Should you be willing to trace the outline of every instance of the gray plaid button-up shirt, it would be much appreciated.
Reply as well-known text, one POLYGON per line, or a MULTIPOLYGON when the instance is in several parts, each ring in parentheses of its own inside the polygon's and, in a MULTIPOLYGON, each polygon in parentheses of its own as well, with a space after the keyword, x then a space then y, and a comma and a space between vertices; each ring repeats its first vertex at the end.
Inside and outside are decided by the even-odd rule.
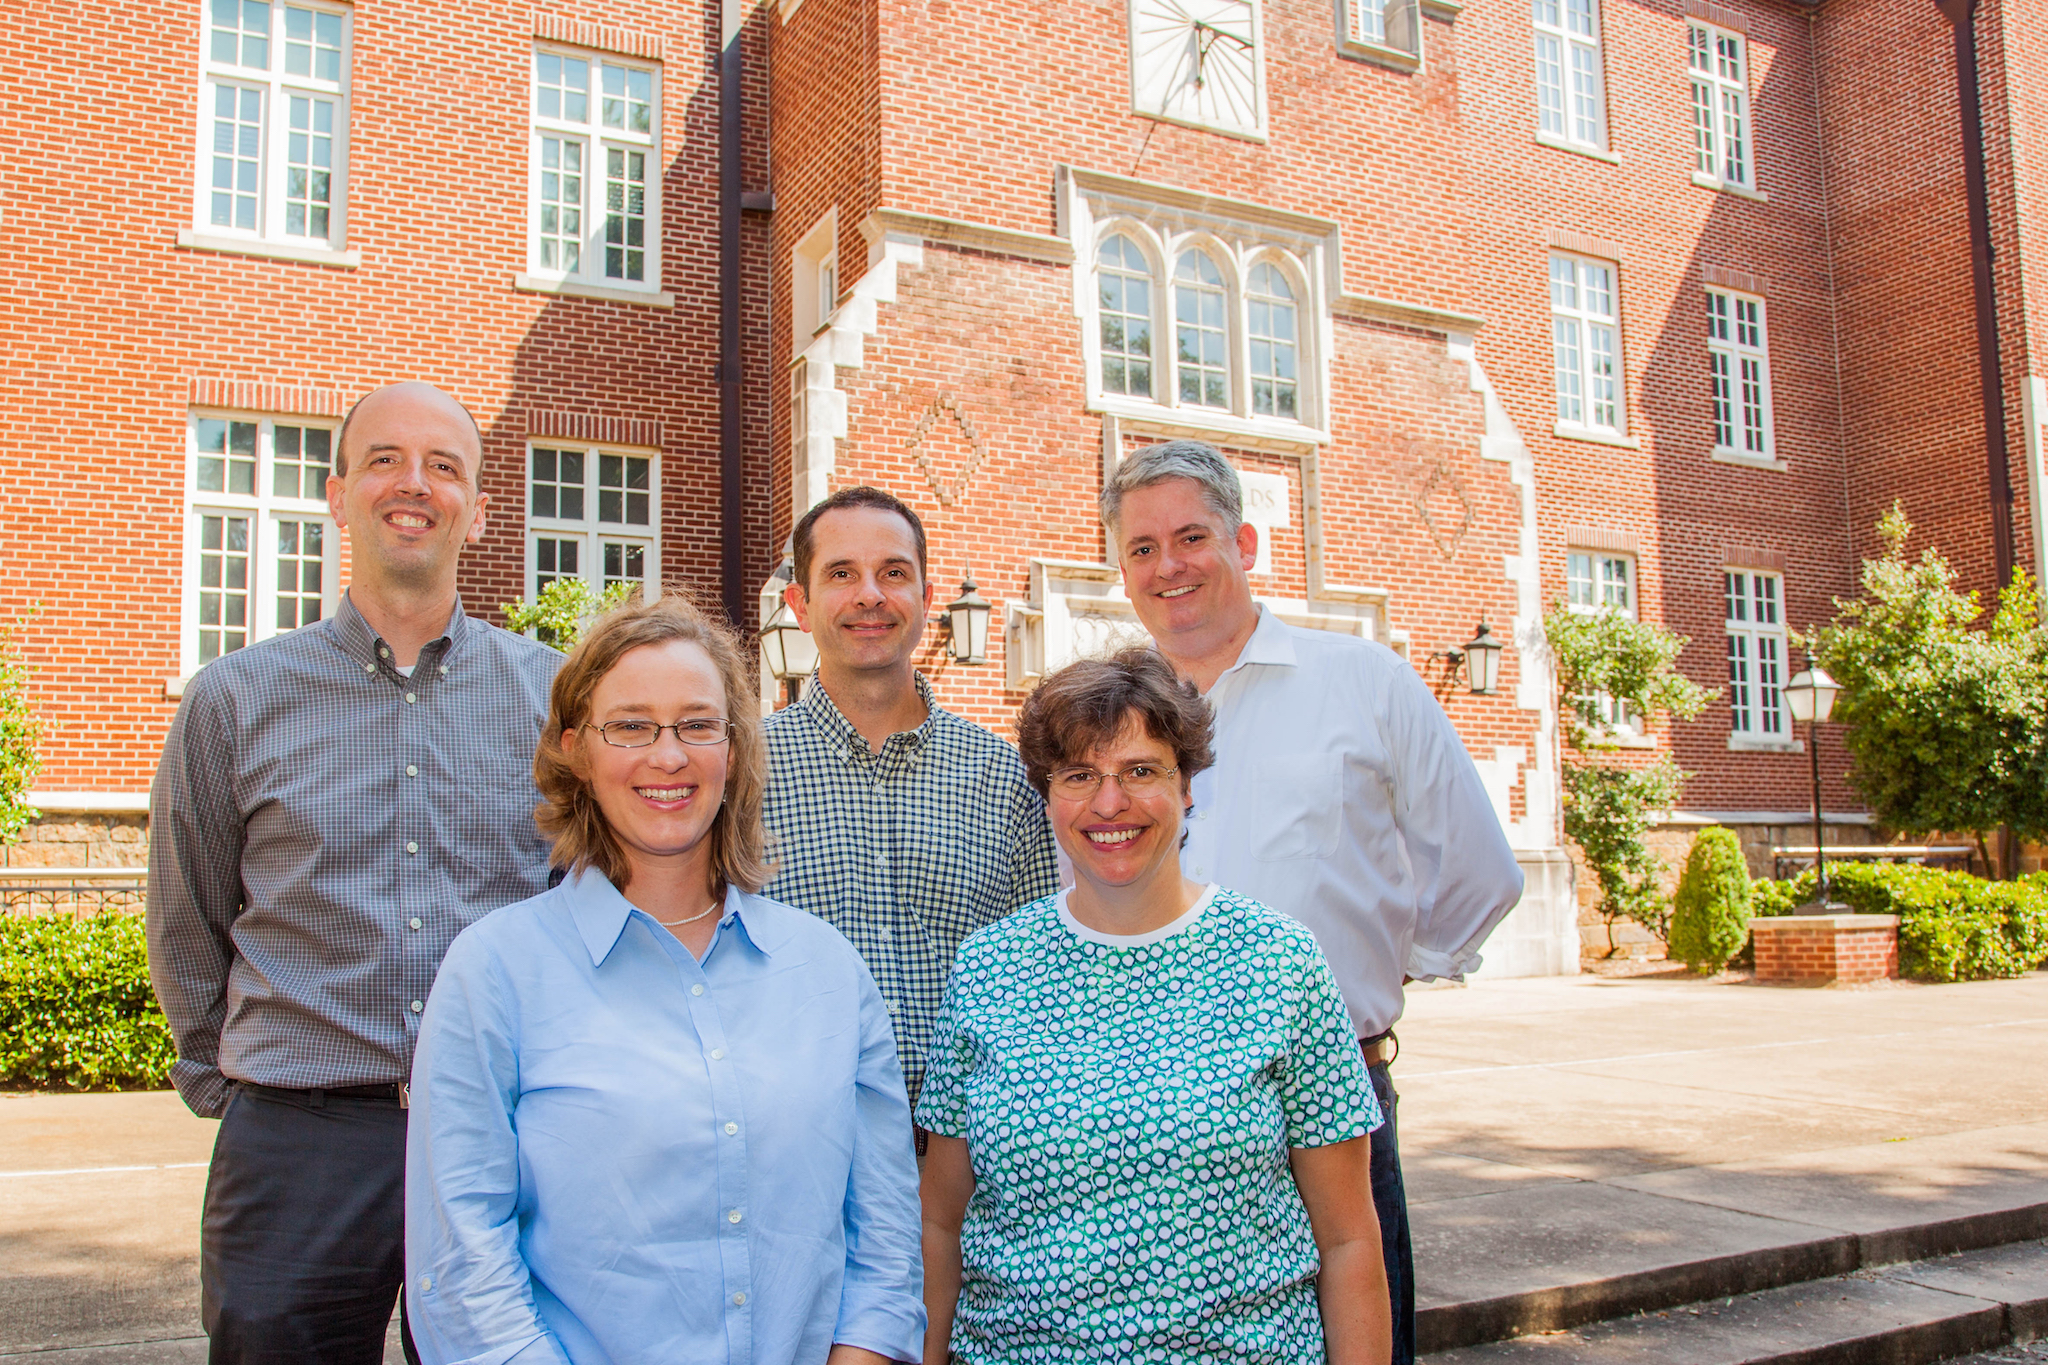
POLYGON ((766 720, 770 772, 764 814, 780 865, 765 894, 826 919, 852 942, 876 979, 894 1024, 898 1050, 913 1101, 921 1081, 931 1028, 959 946, 969 933, 1058 888, 1055 844, 1041 798, 1029 784, 1017 751, 990 732, 937 706, 922 674, 915 681, 931 712, 916 730, 893 734, 876 753, 831 700, 814 674, 802 700, 766 720))
POLYGON ((532 758, 561 656, 545 646, 466 617, 458 604, 444 636, 423 648, 411 677, 400 673, 379 639, 346 597, 335 617, 215 659, 194 677, 179 708, 153 785, 147 922, 151 976, 179 1049, 172 1079, 194 1113, 217 1117, 225 1111, 229 1079, 285 1088, 326 1088, 401 1081, 408 1075, 421 1011, 442 957, 458 932, 491 910, 545 890, 549 845, 535 828, 532 758))

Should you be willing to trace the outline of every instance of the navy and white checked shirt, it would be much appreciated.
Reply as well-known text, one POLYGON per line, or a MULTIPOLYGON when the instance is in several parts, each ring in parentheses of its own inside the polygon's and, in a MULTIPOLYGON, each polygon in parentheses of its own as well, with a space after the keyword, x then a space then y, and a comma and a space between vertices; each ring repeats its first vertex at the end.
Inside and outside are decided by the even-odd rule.
POLYGON ((179 708, 153 785, 147 923, 151 977, 179 1048, 171 1078, 194 1113, 216 1117, 225 1112, 229 1079, 285 1088, 330 1088, 403 1081, 409 1073, 420 1014, 443 955, 458 932, 491 910, 545 890, 550 845, 535 827, 532 760, 560 655, 543 645, 466 617, 458 603, 444 636, 423 648, 411 677, 399 673, 384 645, 345 596, 336 616, 218 658, 195 675, 179 708))
POLYGON ((1042 800, 1029 783, 1017 751, 990 732, 939 707, 921 673, 915 680, 930 714, 916 730, 895 733, 875 753, 813 675, 801 701, 770 716, 766 723, 770 771, 763 817, 775 843, 780 867, 764 894, 826 919, 852 942, 876 979, 895 1027, 897 1046, 913 1101, 920 1086, 931 1028, 959 946, 971 932, 1058 888, 1056 847, 1042 800))

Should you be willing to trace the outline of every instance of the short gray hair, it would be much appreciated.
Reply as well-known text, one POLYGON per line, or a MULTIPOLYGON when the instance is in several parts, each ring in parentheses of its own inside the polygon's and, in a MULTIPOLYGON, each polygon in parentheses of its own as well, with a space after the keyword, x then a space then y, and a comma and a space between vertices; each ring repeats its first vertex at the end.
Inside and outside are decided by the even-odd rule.
POLYGON ((1234 537, 1242 521, 1242 488, 1239 475, 1215 447, 1201 441, 1182 439, 1153 444, 1140 449, 1123 460, 1105 483, 1099 498, 1100 518, 1113 534, 1118 530, 1123 497, 1130 492, 1174 478, 1185 478, 1196 484, 1210 510, 1222 519, 1224 535, 1234 537))

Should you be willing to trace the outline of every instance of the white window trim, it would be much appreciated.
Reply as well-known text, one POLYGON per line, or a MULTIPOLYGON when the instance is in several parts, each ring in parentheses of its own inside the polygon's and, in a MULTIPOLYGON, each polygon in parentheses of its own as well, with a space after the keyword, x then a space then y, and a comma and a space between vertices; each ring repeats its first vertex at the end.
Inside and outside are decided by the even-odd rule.
POLYGON ((809 346, 819 330, 830 321, 837 307, 837 299, 822 298, 824 268, 829 263, 836 267, 838 260, 839 218, 836 204, 819 217, 791 250, 791 354, 799 354, 809 346))
POLYGON ((528 123, 529 167, 525 237, 525 269, 514 276, 516 290, 674 307, 674 296, 662 288, 665 81, 662 63, 544 41, 535 43, 528 55, 526 106, 528 123), (581 267, 577 272, 545 268, 540 262, 539 220, 541 208, 542 138, 549 134, 584 140, 581 267), (604 274, 604 152, 612 144, 647 154, 645 280, 612 279, 604 274), (544 52, 590 63, 589 120, 581 124, 543 117, 538 111, 539 56, 544 52), (645 135, 606 127, 601 122, 601 65, 645 71, 651 73, 651 132, 645 135))
MULTIPOLYGON (((1616 612, 1630 620, 1639 620, 1639 558, 1635 552, 1597 549, 1569 544, 1566 550, 1566 607, 1574 615, 1593 616, 1616 612), (1587 557, 1596 596, 1605 597, 1605 563, 1618 560, 1626 565, 1624 574, 1626 601, 1618 606, 1604 601, 1583 604, 1570 602, 1571 559, 1580 556, 1587 557)), ((1627 716, 1603 723, 1597 733, 1597 742, 1606 748, 1656 748, 1659 740, 1646 730, 1639 717, 1627 716)))
POLYGON ((531 599, 538 572, 537 539, 578 539, 582 542, 577 575, 595 591, 603 590, 602 543, 608 541, 645 545, 647 553, 645 584, 656 588, 662 581, 662 461, 659 449, 530 435, 524 448, 522 478, 522 509, 525 514, 522 599, 531 599), (584 456, 586 473, 584 485, 586 516, 581 519, 535 516, 532 512, 533 452, 536 448, 577 451, 584 456), (598 518, 599 456, 616 455, 649 460, 649 522, 644 528, 634 524, 601 522, 598 518))
POLYGON ((1418 0, 1380 0, 1383 26, 1389 37, 1376 39, 1362 33, 1362 12, 1368 0, 1338 0, 1336 46, 1341 54, 1407 72, 1419 70, 1424 62, 1422 8, 1418 0), (1393 40, 1403 27, 1413 38, 1412 47, 1393 40))
MULTIPOLYGON (((1623 324, 1622 271, 1619 262, 1605 258, 1553 249, 1547 253, 1544 283, 1547 318, 1554 320, 1561 315, 1573 318, 1581 324, 1580 358, 1581 412, 1589 416, 1593 408, 1590 367, 1592 350, 1585 328, 1592 324, 1611 325, 1615 334, 1615 422, 1612 427, 1585 421, 1575 422, 1562 418, 1555 419, 1553 431, 1557 436, 1640 450, 1640 440, 1629 435, 1629 407, 1626 335, 1623 324), (1611 271, 1613 316, 1591 314, 1583 305, 1575 309, 1560 309, 1550 296, 1549 262, 1567 259, 1577 265, 1594 265, 1611 271)), ((1555 409, 1555 340, 1552 336, 1553 413, 1555 409)), ((1575 285, 1583 299, 1583 286, 1577 284, 1575 275, 1575 285)))
MULTIPOLYGON (((1710 94, 1711 124, 1710 133, 1714 170, 1705 172, 1696 165, 1691 178, 1693 183, 1710 188, 1721 189, 1759 199, 1765 198, 1758 189, 1755 113, 1750 91, 1750 68, 1747 35, 1697 19, 1689 19, 1686 73, 1689 100, 1694 100, 1693 89, 1704 86, 1710 94), (1738 82, 1721 77, 1717 70, 1703 72, 1691 67, 1691 31, 1704 32, 1717 69, 1720 40, 1731 39, 1738 46, 1741 75, 1738 82), (1725 130, 1721 94, 1731 91, 1739 97, 1744 143, 1743 176, 1731 177, 1726 174, 1725 130)), ((1696 119, 1688 116, 1688 132, 1697 137, 1696 119)), ((1690 105, 1689 116, 1697 111, 1690 105)))
POLYGON ((252 523, 250 608, 247 647, 281 633, 274 623, 277 598, 274 542, 268 531, 280 517, 323 522, 322 620, 331 617, 340 603, 339 535, 325 499, 279 497, 273 493, 274 431, 277 425, 325 429, 338 436, 340 422, 327 419, 216 408, 189 409, 184 427, 183 532, 181 572, 179 671, 187 679, 202 667, 198 655, 198 606, 201 514, 214 513, 248 516, 252 523), (255 495, 201 490, 197 487, 197 424, 202 418, 258 424, 255 495))
POLYGON ((1723 598, 1724 608, 1724 638, 1747 637, 1751 643, 1749 654, 1751 696, 1749 706, 1751 722, 1747 727, 1738 727, 1733 694, 1729 694, 1731 749, 1791 750, 1797 741, 1782 691, 1789 678, 1789 634, 1786 623, 1785 574, 1772 570, 1729 566, 1724 568, 1723 598), (1743 574, 1747 579, 1766 578, 1775 580, 1776 623, 1763 627, 1754 620, 1754 594, 1750 583, 1743 590, 1750 595, 1751 619, 1739 622, 1727 618, 1726 599, 1726 575, 1743 574), (1777 640, 1778 692, 1778 713, 1782 729, 1775 734, 1761 727, 1764 711, 1755 642, 1759 636, 1768 636, 1777 640))
MULTIPOLYGON (((1571 31, 1568 23, 1554 26, 1537 22, 1531 7, 1531 91, 1533 96, 1540 88, 1535 47, 1536 33, 1553 36, 1561 44, 1564 87, 1564 129, 1560 134, 1543 130, 1540 95, 1532 103, 1538 141, 1566 149, 1604 153, 1609 152, 1609 121, 1607 117, 1604 59, 1604 5, 1601 0, 1593 0, 1593 34, 1590 40, 1571 31), (1591 50, 1593 57, 1597 135, 1590 141, 1574 136, 1570 77, 1572 69, 1571 54, 1574 47, 1591 50)), ((1561 16, 1566 0, 1559 0, 1561 16)))
POLYGON ((346 249, 350 190, 350 131, 352 123, 353 6, 318 0, 290 0, 292 6, 341 16, 341 77, 335 82, 284 74, 284 0, 271 3, 270 67, 263 74, 212 60, 213 25, 210 0, 201 0, 191 226, 178 234, 179 247, 353 268, 360 264, 359 253, 346 249), (257 228, 253 231, 211 223, 213 90, 221 83, 264 88, 263 140, 257 228), (288 89, 336 100, 329 232, 323 237, 291 237, 283 232, 289 107, 281 96, 288 89))
POLYGON ((1760 368, 1760 399, 1763 447, 1761 452, 1750 451, 1739 445, 1725 445, 1715 440, 1710 454, 1718 461, 1779 470, 1787 468, 1777 455, 1769 342, 1768 310, 1764 298, 1719 286, 1706 286, 1706 295, 1726 297, 1730 306, 1731 330, 1736 326, 1736 306, 1742 302, 1756 305, 1759 344, 1753 348, 1741 344, 1734 335, 1725 341, 1714 338, 1710 328, 1707 346, 1711 374, 1711 357, 1725 354, 1730 365, 1731 401, 1731 432, 1739 429, 1741 421, 1740 367, 1744 357, 1754 357, 1760 368))
POLYGON ((1201 429, 1223 439, 1275 440, 1302 447, 1327 443, 1328 359, 1332 342, 1331 292, 1338 249, 1335 223, 1204 196, 1182 195, 1165 188, 1065 167, 1061 208, 1064 232, 1075 243, 1074 308, 1081 321, 1089 410, 1156 425, 1201 429), (1101 354, 1095 269, 1100 244, 1119 233, 1132 237, 1152 266, 1153 396, 1106 394, 1101 387, 1101 354), (1181 253, 1192 246, 1208 251, 1226 280, 1230 407, 1221 409, 1179 404, 1171 275, 1181 253), (1277 264, 1296 293, 1297 419, 1251 412, 1250 343, 1244 281, 1262 260, 1277 264))

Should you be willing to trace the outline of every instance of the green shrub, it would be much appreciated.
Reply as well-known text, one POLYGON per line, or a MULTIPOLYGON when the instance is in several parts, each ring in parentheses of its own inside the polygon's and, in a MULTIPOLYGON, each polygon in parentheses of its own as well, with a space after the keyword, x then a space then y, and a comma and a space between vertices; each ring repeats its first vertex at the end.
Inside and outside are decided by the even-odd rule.
POLYGON ((1739 841, 1733 831, 1715 825, 1700 832, 1692 846, 1675 895, 1668 944, 1670 954, 1704 975, 1717 972, 1742 949, 1747 936, 1751 883, 1739 841))
MULTIPOLYGON (((2011 881, 1987 881, 1969 874, 1907 865, 1840 863, 1830 866, 1831 895, 1857 912, 1898 915, 1901 975, 1939 982, 2019 976, 2048 960, 2048 874, 2037 873, 2011 881)), ((1749 906, 1753 916, 1789 914, 1793 907, 1812 898, 1816 878, 1810 870, 1791 880, 1754 883, 1749 906)))
POLYGON ((173 1040, 149 982, 143 917, 108 913, 83 919, 0 916, 0 1083, 82 1089, 160 1088, 166 1085, 175 1054, 173 1040))

